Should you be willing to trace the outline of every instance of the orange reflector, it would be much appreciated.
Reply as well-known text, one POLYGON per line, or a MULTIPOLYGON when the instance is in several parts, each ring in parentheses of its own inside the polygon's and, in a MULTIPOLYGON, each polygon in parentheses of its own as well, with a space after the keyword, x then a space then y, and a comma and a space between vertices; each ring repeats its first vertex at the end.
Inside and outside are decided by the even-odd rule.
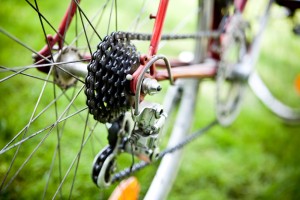
POLYGON ((295 81, 295 86, 298 93, 299 95, 300 93, 300 75, 298 75, 295 81))
POLYGON ((140 187, 138 180, 134 177, 131 177, 121 182, 115 189, 109 199, 110 200, 137 200, 139 195, 140 187))

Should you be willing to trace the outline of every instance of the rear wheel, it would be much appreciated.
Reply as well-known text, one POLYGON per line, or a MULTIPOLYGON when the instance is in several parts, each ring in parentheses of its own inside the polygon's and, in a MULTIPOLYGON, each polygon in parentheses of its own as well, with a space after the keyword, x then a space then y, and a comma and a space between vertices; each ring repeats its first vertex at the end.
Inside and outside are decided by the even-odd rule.
MULTIPOLYGON (((152 31, 152 22, 148 16, 157 9, 158 2, 143 1, 129 2, 107 1, 101 2, 82 2, 76 12, 67 34, 58 36, 64 39, 62 43, 54 46, 49 57, 43 58, 46 62, 32 64, 31 53, 37 57, 43 57, 37 53, 45 44, 45 38, 48 38, 48 45, 52 38, 46 35, 50 34, 55 35, 62 15, 68 6, 68 3, 36 1, 16 2, 10 1, 2 4, 0 15, 6 13, 6 22, 1 22, 1 42, 3 47, 0 59, 0 92, 2 97, 1 104, 3 108, 0 112, 1 148, 0 152, 1 164, 0 175, 1 179, 0 194, 6 198, 26 198, 30 197, 45 198, 78 198, 84 194, 88 194, 92 198, 101 198, 106 199, 111 189, 98 190, 90 179, 91 167, 94 158, 107 144, 107 127, 99 122, 99 118, 94 119, 89 113, 90 105, 86 106, 86 97, 84 93, 86 89, 85 77, 86 73, 84 69, 88 64, 90 56, 96 51, 97 45, 113 32, 124 31, 148 33, 152 31), (31 23, 21 23, 16 16, 25 18, 21 20, 31 23)), ((167 17, 167 23, 164 31, 176 34, 180 32, 187 33, 195 30, 196 20, 201 13, 198 8, 197 2, 182 6, 171 3, 168 14, 175 17, 167 17), (187 7, 186 12, 177 12, 180 7, 187 7)), ((159 53, 169 53, 174 56, 178 55, 182 49, 183 43, 187 51, 194 48, 195 40, 185 42, 175 42, 169 45, 163 41, 159 53)), ((117 170, 130 166, 132 162, 132 156, 128 154, 128 158, 121 158, 118 164, 117 170)), ((139 52, 147 52, 148 42, 135 41, 134 45, 139 52)), ((174 102, 168 95, 166 102, 174 102)), ((173 99, 178 99, 176 94, 173 99)))

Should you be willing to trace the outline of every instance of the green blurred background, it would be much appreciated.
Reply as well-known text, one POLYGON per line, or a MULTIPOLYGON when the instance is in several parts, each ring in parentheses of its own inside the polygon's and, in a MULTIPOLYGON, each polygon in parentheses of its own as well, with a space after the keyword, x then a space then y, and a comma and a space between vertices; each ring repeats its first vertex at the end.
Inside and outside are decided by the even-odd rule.
MULTIPOLYGON (((300 125, 286 125, 263 106, 248 88, 241 113, 237 120, 229 127, 225 128, 217 126, 185 149, 181 167, 173 188, 168 199, 300 199, 300 154, 299 150, 300 142, 300 125)), ((300 72, 300 36, 294 35, 291 31, 294 25, 292 20, 286 18, 284 9, 274 6, 269 25, 263 39, 262 50, 258 65, 258 69, 263 75, 269 86, 277 97, 294 106, 300 105, 300 97, 294 87, 294 80, 300 72)), ((8 82, 0 82, 0 141, 1 147, 23 126, 31 112, 38 96, 37 92, 42 87, 28 78, 15 77, 8 82)), ((42 152, 37 154, 29 167, 26 167, 13 183, 9 190, 2 194, 2 199, 25 199, 40 198, 44 188, 45 178, 52 156, 50 152, 56 148, 55 135, 48 138, 49 141, 42 152), (33 185, 27 185, 28 181, 33 185)), ((43 35, 38 23, 35 12, 28 12, 28 6, 25 2, 0 0, 0 26, 31 46, 35 49, 39 49, 43 44, 43 35)), ((203 81, 201 89, 192 131, 196 130, 214 119, 215 84, 211 81, 203 81)), ((80 167, 81 173, 78 178, 77 185, 73 192, 74 199, 97 199, 106 198, 111 190, 104 190, 104 196, 100 196, 100 192, 90 181, 90 167, 93 156, 82 156, 80 167)), ((4 66, 20 66, 31 62, 31 52, 25 51, 4 35, 0 33, 0 64, 4 66)), ((67 124, 69 131, 64 135, 65 153, 63 157, 64 162, 69 162, 80 145, 82 134, 76 130, 83 130, 80 120, 67 124)), ((46 16, 60 16, 68 3, 64 1, 64 6, 57 6, 57 2, 48 1, 42 3, 46 16)), ((137 175, 142 184, 142 191, 147 190, 147 185, 153 174, 155 165, 145 172, 141 172, 137 175)), ((0 178, 2 178, 9 164, 8 157, 12 156, 12 151, 7 155, 0 155, 0 178)), ((192 6, 182 2, 171 2, 173 12, 180 12, 180 8, 192 6)), ((45 120, 55 118, 54 114, 49 112, 46 117, 37 122, 36 129, 45 124, 45 120)), ((176 53, 181 51, 182 42, 174 46, 166 47, 163 51, 167 52, 171 49, 176 53)), ((176 18, 172 18, 170 13, 167 23, 171 27, 177 23, 176 18)), ((41 106, 48 103, 53 97, 51 93, 46 95, 41 106)), ((21 149, 25 153, 31 151, 33 147, 29 144, 21 149)), ((53 24, 58 23, 60 17, 51 18, 53 24)), ((85 98, 79 98, 79 104, 84 104, 85 98)), ((139 9, 123 3, 129 9, 139 9)), ((296 22, 300 23, 299 14, 296 18, 296 22)), ((95 147, 87 146, 88 151, 95 147)), ((40 141, 42 137, 36 139, 36 143, 40 141)), ((0 74, 1 79, 7 74, 0 74)), ((52 91, 51 87, 45 89, 52 91)), ((103 131, 103 126, 98 129, 103 131)))

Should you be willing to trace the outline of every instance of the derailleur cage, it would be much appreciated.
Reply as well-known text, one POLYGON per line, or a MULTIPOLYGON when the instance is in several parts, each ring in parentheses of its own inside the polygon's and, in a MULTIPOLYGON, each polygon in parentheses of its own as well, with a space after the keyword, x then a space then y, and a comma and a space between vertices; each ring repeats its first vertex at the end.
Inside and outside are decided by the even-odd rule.
POLYGON ((131 112, 126 112, 124 116, 120 117, 119 119, 108 125, 109 127, 109 133, 108 137, 109 143, 107 147, 100 151, 94 160, 93 166, 92 177, 93 181, 100 187, 106 187, 112 184, 112 176, 116 171, 116 162, 117 156, 121 153, 126 152, 135 156, 146 162, 154 161, 159 155, 159 149, 158 145, 160 132, 167 116, 164 112, 162 106, 156 103, 152 103, 144 101, 140 105, 140 114, 136 116, 132 116, 131 112))

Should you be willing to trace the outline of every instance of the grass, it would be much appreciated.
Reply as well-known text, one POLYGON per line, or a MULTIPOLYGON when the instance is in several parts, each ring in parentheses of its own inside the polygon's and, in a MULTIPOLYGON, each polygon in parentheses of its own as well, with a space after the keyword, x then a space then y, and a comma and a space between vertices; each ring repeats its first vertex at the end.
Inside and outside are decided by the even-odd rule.
POLYGON ((288 126, 281 124, 279 120, 266 110, 249 91, 243 108, 241 114, 234 124, 228 128, 216 127, 196 142, 189 146, 185 151, 185 157, 174 188, 170 195, 170 199, 181 199, 187 195, 192 199, 296 199, 300 196, 297 189, 299 182, 299 157, 297 147, 299 143, 299 127, 288 126))
MULTIPOLYGON (((299 199, 300 193, 298 189, 300 177, 299 171, 300 157, 298 150, 300 139, 300 127, 284 124, 260 103, 250 90, 248 90, 243 103, 241 113, 237 120, 228 128, 216 127, 185 150, 185 157, 175 185, 169 197, 171 199, 286 199, 299 199)), ((284 101, 295 106, 299 105, 299 93, 293 89, 293 82, 300 70, 299 65, 299 46, 300 38, 291 33, 292 23, 286 19, 277 17, 283 11, 278 8, 274 8, 278 14, 272 15, 270 23, 264 37, 261 54, 257 68, 262 72, 272 92, 284 101)), ((202 99, 199 103, 197 113, 200 113, 195 117, 196 125, 213 118, 213 109, 214 95, 212 91, 214 86, 212 83, 205 83, 202 92, 202 99)))
MULTIPOLYGON (((168 199, 300 199, 300 193, 298 189, 300 182, 300 157, 298 149, 300 142, 300 127, 283 124, 280 120, 266 109, 248 89, 240 116, 231 126, 226 128, 218 126, 186 148, 180 171, 168 199)), ((52 195, 60 179, 59 173, 51 172, 50 167, 52 159, 57 160, 59 156, 53 153, 60 146, 62 151, 60 156, 63 161, 61 171, 66 172, 68 166, 76 156, 82 142, 84 129, 82 117, 86 116, 86 112, 81 116, 75 117, 64 125, 65 129, 61 142, 57 143, 57 137, 62 136, 56 130, 46 131, 33 139, 31 144, 24 143, 20 151, 20 157, 16 162, 12 171, 16 170, 44 137, 49 133, 46 141, 35 154, 6 192, 1 194, 1 199, 41 199, 47 178, 50 173, 54 173, 53 181, 51 180, 47 194, 52 195)), ((263 41, 262 52, 258 66, 276 95, 295 105, 299 105, 299 94, 292 89, 294 77, 299 72, 300 38, 291 34, 292 23, 285 19, 279 19, 270 22, 270 26, 263 41), (283 77, 283 81, 276 78, 283 77)), ((10 138, 23 127, 29 119, 42 87, 39 81, 17 76, 6 82, 0 83, 1 106, 0 113, 0 147, 4 146, 10 138)), ((1 26, 36 49, 40 48, 44 43, 36 38, 42 38, 41 30, 36 27, 39 23, 35 13, 25 9, 25 2, 1 2, 0 22, 1 26), (24 21, 14 19, 18 14, 24 21)), ((76 183, 73 192, 73 199, 105 199, 111 193, 111 189, 98 190, 90 180, 90 167, 95 154, 103 144, 106 136, 103 126, 98 126, 96 131, 82 153, 76 183)), ((192 130, 196 130, 214 119, 214 95, 215 86, 213 82, 204 81, 200 93, 199 100, 192 130)), ((31 63, 31 53, 14 44, 4 35, 0 34, 1 51, 0 56, 0 64, 6 66, 18 66, 31 63)), ((55 104, 44 114, 41 119, 32 124, 30 131, 33 132, 46 125, 50 125, 57 117, 54 111, 55 104)), ((152 166, 149 170, 140 172, 136 175, 142 184, 142 192, 147 191, 147 185, 153 174, 156 166, 152 166)), ((57 7, 55 3, 46 1, 45 6, 46 16, 61 15, 66 6, 57 7)), ((0 156, 0 180, 9 166, 9 158, 13 157, 14 150, 0 156)), ((53 86, 49 85, 37 110, 39 111, 53 99, 53 86)), ((57 115, 61 115, 66 105, 66 98, 72 96, 72 88, 56 104, 60 111, 57 115)), ((184 43, 178 43, 164 47, 161 52, 178 52, 182 46, 190 46, 184 43)), ((75 101, 77 107, 84 106, 85 100, 83 95, 75 101)), ((170 19, 170 28, 181 19, 179 14, 170 19)), ((45 76, 34 69, 33 75, 45 76)), ((54 165, 55 172, 59 167, 57 161, 54 165)), ((77 110, 73 106, 69 112, 73 113, 77 110)), ((130 17, 126 12, 121 18, 130 17)), ((56 24, 60 18, 52 18, 56 24)), ((66 181, 72 183, 72 175, 66 181)), ((63 191, 68 191, 67 186, 63 186, 63 191)), ((182 8, 186 5, 174 6, 182 8)), ((63 198, 69 198, 67 193, 63 198)), ((71 175, 75 173, 72 169, 71 175)), ((57 91, 61 90, 56 86, 57 91)))

